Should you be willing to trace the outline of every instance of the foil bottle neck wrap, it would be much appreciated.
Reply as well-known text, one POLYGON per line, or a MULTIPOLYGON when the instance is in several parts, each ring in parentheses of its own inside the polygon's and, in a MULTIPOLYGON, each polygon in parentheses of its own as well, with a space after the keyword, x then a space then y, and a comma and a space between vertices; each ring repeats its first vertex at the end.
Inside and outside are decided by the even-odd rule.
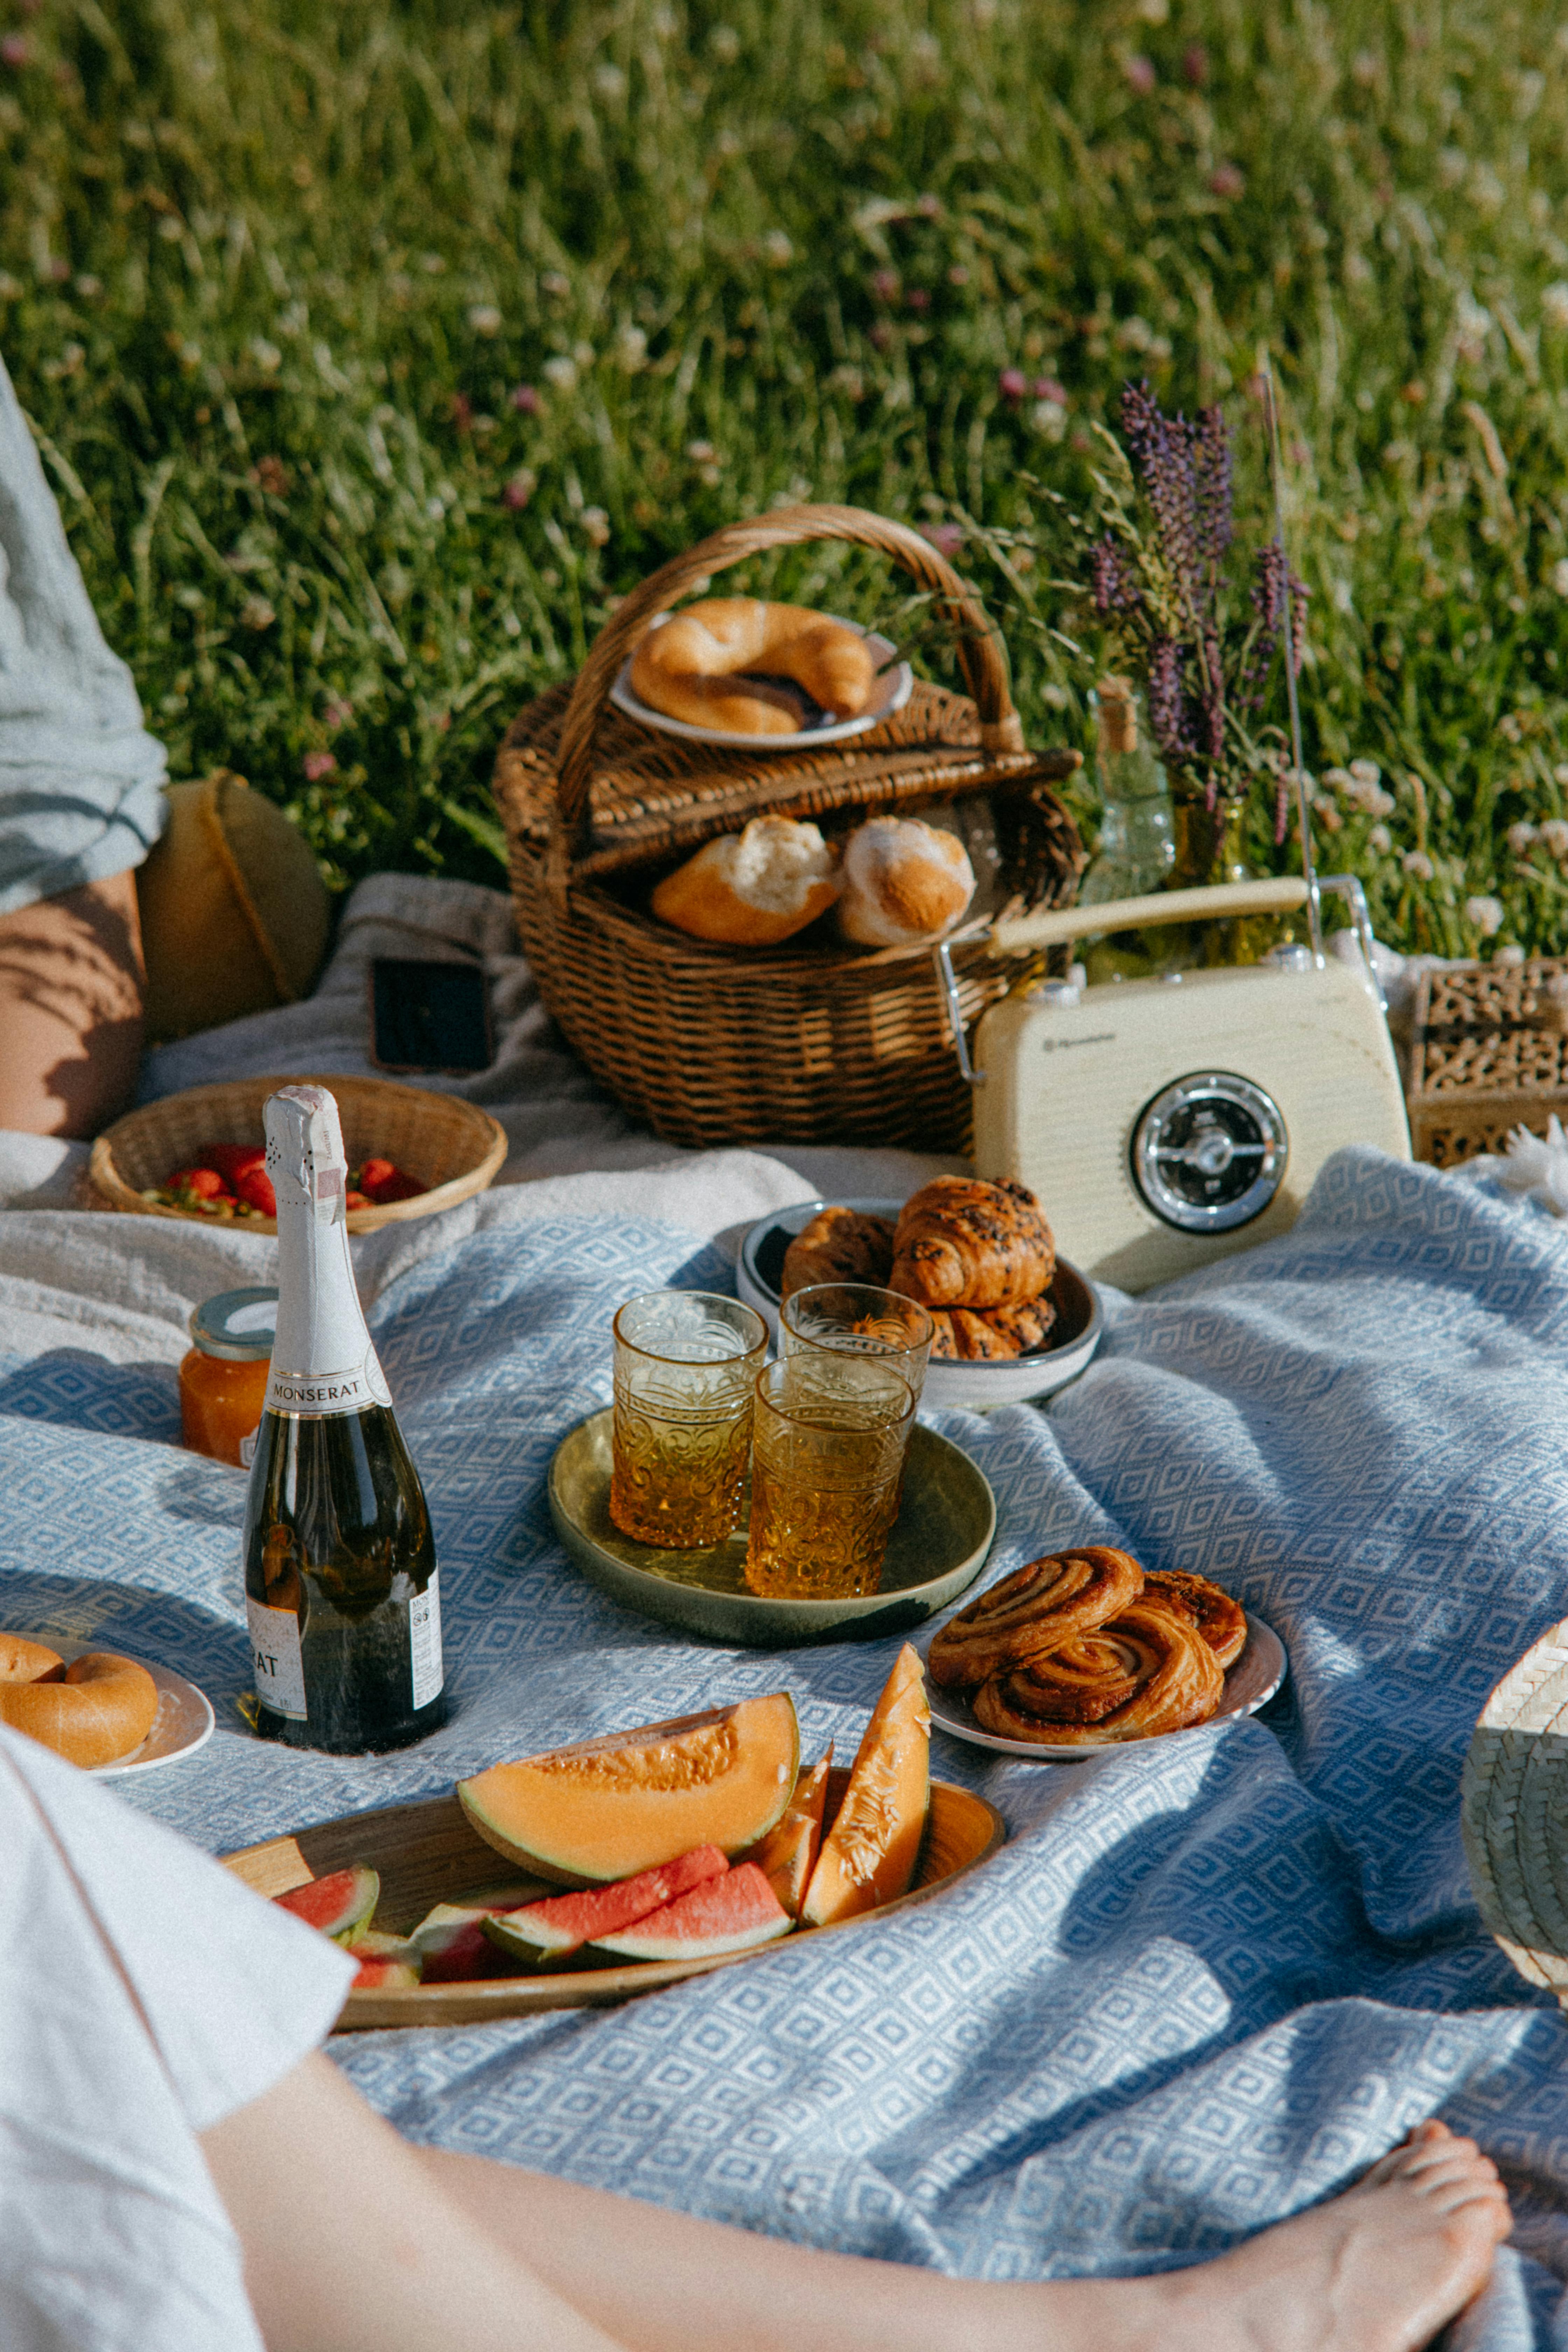
POLYGON ((264 1106, 268 1171, 277 1196, 279 1307, 265 1407, 279 1412, 315 1417, 390 1405, 391 1397, 366 1327, 353 1269, 346 1223, 347 1167, 336 1100, 325 1087, 300 1085, 280 1089, 264 1106))

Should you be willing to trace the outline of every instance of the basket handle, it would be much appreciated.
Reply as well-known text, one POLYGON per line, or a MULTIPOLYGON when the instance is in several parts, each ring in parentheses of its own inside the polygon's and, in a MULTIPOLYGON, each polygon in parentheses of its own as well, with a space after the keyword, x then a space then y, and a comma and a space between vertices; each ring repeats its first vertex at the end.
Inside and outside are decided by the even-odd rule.
POLYGON ((785 507, 768 515, 726 526, 650 574, 619 606, 588 652, 563 721, 557 785, 555 859, 559 882, 586 830, 593 741, 611 688, 625 660, 654 617, 670 608, 698 583, 764 550, 818 539, 861 544, 894 558, 938 604, 955 631, 959 662, 980 716, 982 745, 993 752, 1023 751, 1022 727, 1012 702, 1005 656, 997 634, 975 597, 932 545, 910 527, 864 509, 828 503, 785 507))

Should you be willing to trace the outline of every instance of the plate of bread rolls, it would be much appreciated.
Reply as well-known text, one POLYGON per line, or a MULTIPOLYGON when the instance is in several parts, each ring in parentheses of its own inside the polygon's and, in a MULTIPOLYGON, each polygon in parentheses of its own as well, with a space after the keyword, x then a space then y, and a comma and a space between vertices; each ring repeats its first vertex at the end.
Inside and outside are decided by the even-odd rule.
POLYGON ((738 1292, 775 1330, 781 1301, 795 1290, 817 1283, 860 1282, 887 1286, 918 1299, 932 1316, 938 1333, 924 1382, 923 1404, 983 1410, 1038 1398, 1063 1386, 1085 1370, 1100 1343, 1104 1318, 1093 1284, 1056 1252, 1050 1228, 1034 1195, 1021 1183, 949 1176, 934 1179, 906 1200, 807 1201, 772 1213, 753 1225, 742 1244, 737 1272, 738 1292))
POLYGON ((864 733, 903 707, 912 693, 912 674, 890 640, 851 623, 810 608, 743 597, 707 598, 656 618, 616 677, 609 698, 624 714, 647 726, 687 740, 758 751, 793 751, 864 733))
POLYGON ((165 1667, 132 1659, 87 1641, 0 1633, 0 1722, 32 1738, 81 1769, 107 1776, 153 1769, 186 1757, 205 1744, 215 1729, 214 1709, 199 1688, 165 1667))
POLYGON ((989 1588, 946 1622, 923 1645, 932 1723, 958 1738, 1008 1755, 1042 1762, 1070 1763, 1110 1747, 1164 1737, 1226 1717, 1257 1712, 1281 1687, 1287 1669, 1285 1647, 1272 1629, 1211 1580, 1192 1572, 1151 1570, 1119 1548, 1089 1543, 1031 1561, 989 1588))

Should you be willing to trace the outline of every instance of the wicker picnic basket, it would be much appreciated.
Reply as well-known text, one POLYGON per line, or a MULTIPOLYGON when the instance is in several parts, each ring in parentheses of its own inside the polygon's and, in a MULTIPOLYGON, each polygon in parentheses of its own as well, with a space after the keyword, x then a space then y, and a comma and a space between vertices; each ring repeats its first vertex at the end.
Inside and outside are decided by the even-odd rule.
POLYGON ((413 1222, 446 1209, 488 1187, 507 1156, 507 1134, 488 1112, 458 1097, 383 1080, 331 1075, 308 1077, 275 1076, 211 1083, 142 1106, 110 1125, 94 1142, 87 1171, 88 1206, 218 1225, 220 1230, 275 1234, 276 1219, 249 1216, 237 1225, 142 1199, 142 1191, 159 1187, 173 1170, 189 1164, 205 1143, 259 1143, 263 1139, 263 1108, 268 1097, 285 1085, 319 1084, 330 1088, 338 1104, 349 1167, 374 1154, 391 1159, 430 1189, 412 1200, 350 1211, 345 1221, 351 1233, 364 1233, 388 1223, 413 1222))
POLYGON ((1568 1123, 1568 1028, 1550 985, 1568 971, 1563 961, 1536 959, 1518 967, 1477 962, 1426 972, 1416 989, 1409 1105, 1414 1156, 1442 1167, 1502 1150, 1508 1132, 1521 1125, 1544 1136, 1551 1114, 1568 1123))
MULTIPOLYGON (((493 788, 507 834, 519 930, 542 998, 574 1048, 626 1109, 670 1141, 697 1147, 759 1140, 863 1140, 959 1151, 969 1142, 970 1097, 956 1063, 942 988, 929 948, 859 951, 814 929, 776 950, 734 949, 697 940, 654 919, 645 908, 650 885, 701 843, 767 813, 804 819, 859 814, 989 792, 1008 913, 1069 902, 1084 859, 1078 833, 1051 785, 1080 764, 1076 751, 1026 751, 998 637, 974 597, 939 553, 911 528, 860 509, 825 505, 795 507, 723 529, 654 573, 622 604, 593 646, 575 684, 547 690, 513 721, 498 756, 493 788), (608 705, 616 677, 652 619, 724 569, 766 550, 816 539, 845 541, 888 554, 909 572, 954 633, 967 698, 918 678, 906 707, 863 735, 804 751, 764 753, 684 740, 636 723, 608 705)), ((966 936, 950 950, 968 1024, 1039 958, 994 955, 983 936, 966 936)))

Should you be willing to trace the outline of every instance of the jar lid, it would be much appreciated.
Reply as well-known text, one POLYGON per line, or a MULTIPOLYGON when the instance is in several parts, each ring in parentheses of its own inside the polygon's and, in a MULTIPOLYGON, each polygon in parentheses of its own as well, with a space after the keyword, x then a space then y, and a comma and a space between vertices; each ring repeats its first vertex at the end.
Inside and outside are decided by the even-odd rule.
POLYGON ((204 1301, 193 1310, 188 1320, 191 1336, 198 1349, 212 1357, 240 1361, 269 1359, 275 1338, 279 1294, 276 1286, 254 1286, 229 1290, 204 1301))

